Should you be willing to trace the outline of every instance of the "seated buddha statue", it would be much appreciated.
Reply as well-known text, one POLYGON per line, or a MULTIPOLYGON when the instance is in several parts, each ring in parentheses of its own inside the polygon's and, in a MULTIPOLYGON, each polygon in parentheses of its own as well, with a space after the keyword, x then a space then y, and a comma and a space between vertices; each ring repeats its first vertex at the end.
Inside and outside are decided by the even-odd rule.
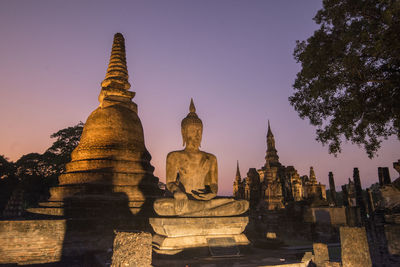
POLYGON ((191 99, 189 114, 182 120, 181 127, 184 150, 170 152, 167 157, 166 164, 166 184, 167 190, 173 194, 173 198, 165 198, 157 199, 154 204, 154 209, 158 215, 165 216, 199 217, 208 216, 230 216, 242 214, 248 209, 249 205, 246 200, 235 200, 232 198, 215 198, 218 190, 218 170, 216 157, 212 154, 200 150, 203 126, 202 122, 197 115, 193 101, 191 99))

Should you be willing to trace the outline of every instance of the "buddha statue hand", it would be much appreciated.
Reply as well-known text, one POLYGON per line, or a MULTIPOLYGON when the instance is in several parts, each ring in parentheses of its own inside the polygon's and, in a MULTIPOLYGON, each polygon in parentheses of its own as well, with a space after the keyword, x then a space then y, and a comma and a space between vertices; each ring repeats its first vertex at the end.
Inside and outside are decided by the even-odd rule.
POLYGON ((184 209, 188 201, 188 197, 187 197, 186 193, 183 192, 179 190, 178 190, 174 193, 175 205, 175 210, 177 214, 180 214, 184 209))
POLYGON ((206 185, 204 189, 193 190, 191 191, 193 196, 194 197, 199 200, 208 200, 212 199, 217 195, 215 191, 213 193, 213 191, 210 186, 206 185))

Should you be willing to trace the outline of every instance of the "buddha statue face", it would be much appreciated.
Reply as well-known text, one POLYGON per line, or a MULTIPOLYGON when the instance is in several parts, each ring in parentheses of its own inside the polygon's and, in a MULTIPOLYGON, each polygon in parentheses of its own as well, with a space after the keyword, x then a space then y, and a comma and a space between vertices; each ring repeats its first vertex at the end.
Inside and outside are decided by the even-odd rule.
POLYGON ((186 149, 195 149, 195 150, 199 149, 201 143, 202 137, 202 125, 193 123, 183 126, 182 129, 182 133, 183 143, 184 147, 186 144, 186 149))

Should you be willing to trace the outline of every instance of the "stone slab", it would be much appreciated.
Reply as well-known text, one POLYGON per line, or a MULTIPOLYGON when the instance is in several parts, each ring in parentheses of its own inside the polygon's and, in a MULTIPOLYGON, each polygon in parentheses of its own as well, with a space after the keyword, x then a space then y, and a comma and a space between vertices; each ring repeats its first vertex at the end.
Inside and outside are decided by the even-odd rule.
POLYGON ((242 233, 248 223, 248 217, 241 216, 243 217, 217 217, 195 218, 150 218, 150 223, 156 233, 163 236, 174 237, 200 236, 219 235, 238 235, 242 233))
POLYGON ((369 248, 367 240, 366 232, 364 227, 340 227, 341 253, 342 263, 343 267, 368 267, 372 265, 369 248))
POLYGON ((155 234, 157 235, 153 235, 153 245, 158 249, 157 252, 162 253, 169 254, 168 251, 174 251, 177 253, 187 248, 208 247, 208 239, 217 238, 234 238, 236 245, 248 245, 250 242, 244 234, 230 235, 206 235, 173 237, 168 237, 159 235, 155 234))
POLYGON ((208 238, 207 240, 209 248, 210 254, 211 252, 212 257, 224 257, 231 256, 229 257, 236 256, 240 256, 240 252, 236 244, 235 238, 229 237, 222 238, 208 238))

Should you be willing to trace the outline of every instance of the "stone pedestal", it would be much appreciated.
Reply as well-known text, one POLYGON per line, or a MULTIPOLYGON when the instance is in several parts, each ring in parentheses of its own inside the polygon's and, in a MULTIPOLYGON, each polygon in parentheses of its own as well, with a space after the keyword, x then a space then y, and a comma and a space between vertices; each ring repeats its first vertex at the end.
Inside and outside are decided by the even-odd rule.
POLYGON ((153 245, 157 253, 164 254, 175 254, 187 248, 204 247, 208 247, 208 239, 226 237, 234 239, 237 245, 245 245, 249 244, 249 241, 243 232, 248 222, 248 217, 244 216, 240 217, 214 217, 192 218, 150 218, 150 223, 153 229, 157 233, 153 237, 153 245))

